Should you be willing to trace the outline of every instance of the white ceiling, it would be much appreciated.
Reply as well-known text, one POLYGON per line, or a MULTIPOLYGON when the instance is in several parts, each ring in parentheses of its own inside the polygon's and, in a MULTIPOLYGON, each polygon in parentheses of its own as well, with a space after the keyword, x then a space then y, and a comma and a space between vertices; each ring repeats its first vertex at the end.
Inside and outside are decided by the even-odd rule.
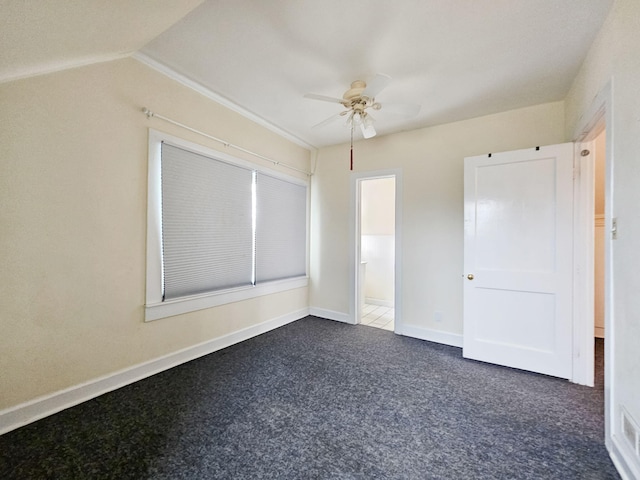
POLYGON ((309 92, 340 98, 353 80, 372 78, 377 72, 392 76, 392 83, 377 96, 383 108, 374 114, 379 135, 458 120, 563 99, 614 0, 208 0, 114 0, 108 2, 79 0, 41 2, 0 0, 0 81, 128 54, 141 48, 140 57, 165 66, 235 104, 305 144, 318 147, 349 141, 349 130, 342 120, 321 128, 310 128, 343 108, 339 105, 302 98, 309 92), (422 107, 418 116, 408 120, 384 111, 386 103, 419 103, 422 107))
POLYGON ((311 145, 324 146, 348 141, 350 133, 342 120, 321 128, 310 128, 343 108, 339 105, 306 99, 302 96, 309 92, 340 98, 353 80, 371 78, 378 72, 390 75, 394 80, 377 98, 384 108, 374 114, 379 135, 474 117, 564 98, 611 5, 611 0, 235 0, 208 0, 145 47, 143 53, 207 87, 311 145), (419 116, 409 120, 385 113, 384 102, 421 104, 419 116))

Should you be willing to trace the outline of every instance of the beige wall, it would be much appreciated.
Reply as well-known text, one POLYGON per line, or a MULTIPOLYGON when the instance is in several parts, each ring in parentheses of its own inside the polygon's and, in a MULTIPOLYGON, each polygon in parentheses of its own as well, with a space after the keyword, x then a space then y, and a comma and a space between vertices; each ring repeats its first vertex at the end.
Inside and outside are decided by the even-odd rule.
POLYGON ((147 128, 152 127, 215 149, 222 148, 216 143, 155 119, 148 120, 139 110, 144 106, 196 128, 302 169, 309 170, 309 152, 146 67, 131 58, 0 85, 0 256, 2 291, 0 302, 2 325, 0 343, 0 410, 161 356, 308 307, 307 287, 144 324, 147 155, 147 128))
MULTIPOLYGON (((144 106, 242 146, 308 169, 308 152, 131 59, 126 59, 0 85, 0 256, 2 292, 0 299, 0 410, 33 399, 311 305, 339 312, 348 312, 349 191, 348 146, 321 148, 311 192, 311 286, 308 298, 305 288, 144 324, 147 126, 217 149, 216 144, 153 119, 148 121, 138 110, 144 106)), ((622 407, 640 424, 640 279, 639 275, 640 201, 640 1, 617 0, 564 102, 557 102, 359 142, 355 146, 356 171, 397 168, 403 171, 403 311, 406 324, 462 334, 462 166, 466 156, 573 140, 599 92, 612 82, 612 121, 607 127, 613 174, 611 211, 619 220, 619 238, 613 243, 613 313, 607 334, 613 346, 614 374, 610 381, 614 439, 620 436, 619 415, 622 407), (442 324, 432 322, 435 310, 443 313, 442 324)))
MULTIPOLYGON (((613 378, 609 378, 611 389, 612 422, 614 441, 620 440, 620 409, 625 408, 640 425, 640 351, 638 344, 640 337, 640 251, 638 244, 640 233, 640 138, 640 3, 636 0, 616 0, 611 11, 566 99, 567 121, 566 126, 567 138, 572 139, 585 123, 595 98, 611 82, 610 122, 607 126, 607 138, 612 156, 609 160, 612 170, 612 203, 607 207, 618 220, 618 239, 612 242, 613 294, 613 314, 606 334, 613 347, 613 378)), ((636 470, 640 473, 640 462, 636 462, 636 470)))
MULTIPOLYGON (((394 168, 402 170, 403 183, 402 188, 402 299, 396 298, 396 307, 401 300, 404 323, 413 327, 434 329, 462 335, 463 211, 463 159, 467 156, 563 142, 564 136, 564 109, 561 101, 454 123, 360 141, 354 147, 354 169, 361 172, 394 168), (435 323, 433 319, 435 311, 442 312, 442 323, 435 323)), ((348 265, 349 251, 350 191, 349 148, 347 144, 319 149, 316 173, 312 180, 311 263, 312 279, 311 306, 345 314, 349 313, 349 278, 348 265)))

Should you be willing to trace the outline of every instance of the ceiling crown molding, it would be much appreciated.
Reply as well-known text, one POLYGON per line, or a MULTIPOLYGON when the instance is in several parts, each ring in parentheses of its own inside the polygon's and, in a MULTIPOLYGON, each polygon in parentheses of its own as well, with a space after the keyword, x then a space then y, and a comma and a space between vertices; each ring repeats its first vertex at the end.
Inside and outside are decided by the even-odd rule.
POLYGON ((292 142, 310 151, 317 150, 317 147, 308 143, 296 136, 248 110, 199 83, 177 72, 170 67, 138 51, 131 56, 137 60, 164 75, 176 81, 223 106, 292 142))

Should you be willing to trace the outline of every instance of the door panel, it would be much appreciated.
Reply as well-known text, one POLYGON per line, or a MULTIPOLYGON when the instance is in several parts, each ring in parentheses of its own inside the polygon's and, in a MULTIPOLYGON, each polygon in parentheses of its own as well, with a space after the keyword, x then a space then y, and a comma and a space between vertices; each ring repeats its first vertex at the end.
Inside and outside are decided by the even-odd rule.
POLYGON ((571 333, 573 144, 563 144, 532 149, 466 158, 465 163, 465 268, 464 291, 464 357, 566 378, 571 376, 571 333))
POLYGON ((553 271, 555 259, 552 240, 555 226, 554 217, 555 200, 554 195, 554 163, 552 159, 540 159, 523 162, 481 166, 476 173, 476 200, 477 204, 476 217, 476 240, 479 268, 507 271, 553 271))

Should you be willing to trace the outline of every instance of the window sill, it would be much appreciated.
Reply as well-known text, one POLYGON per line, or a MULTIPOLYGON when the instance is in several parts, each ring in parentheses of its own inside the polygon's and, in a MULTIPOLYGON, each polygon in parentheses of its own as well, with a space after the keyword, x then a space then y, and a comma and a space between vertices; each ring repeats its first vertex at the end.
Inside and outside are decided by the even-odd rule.
POLYGON ((149 304, 145 305, 145 322, 218 306, 229 303, 245 300, 256 297, 304 287, 308 286, 308 277, 297 277, 297 278, 281 280, 265 283, 254 286, 244 287, 171 300, 159 303, 149 304))

